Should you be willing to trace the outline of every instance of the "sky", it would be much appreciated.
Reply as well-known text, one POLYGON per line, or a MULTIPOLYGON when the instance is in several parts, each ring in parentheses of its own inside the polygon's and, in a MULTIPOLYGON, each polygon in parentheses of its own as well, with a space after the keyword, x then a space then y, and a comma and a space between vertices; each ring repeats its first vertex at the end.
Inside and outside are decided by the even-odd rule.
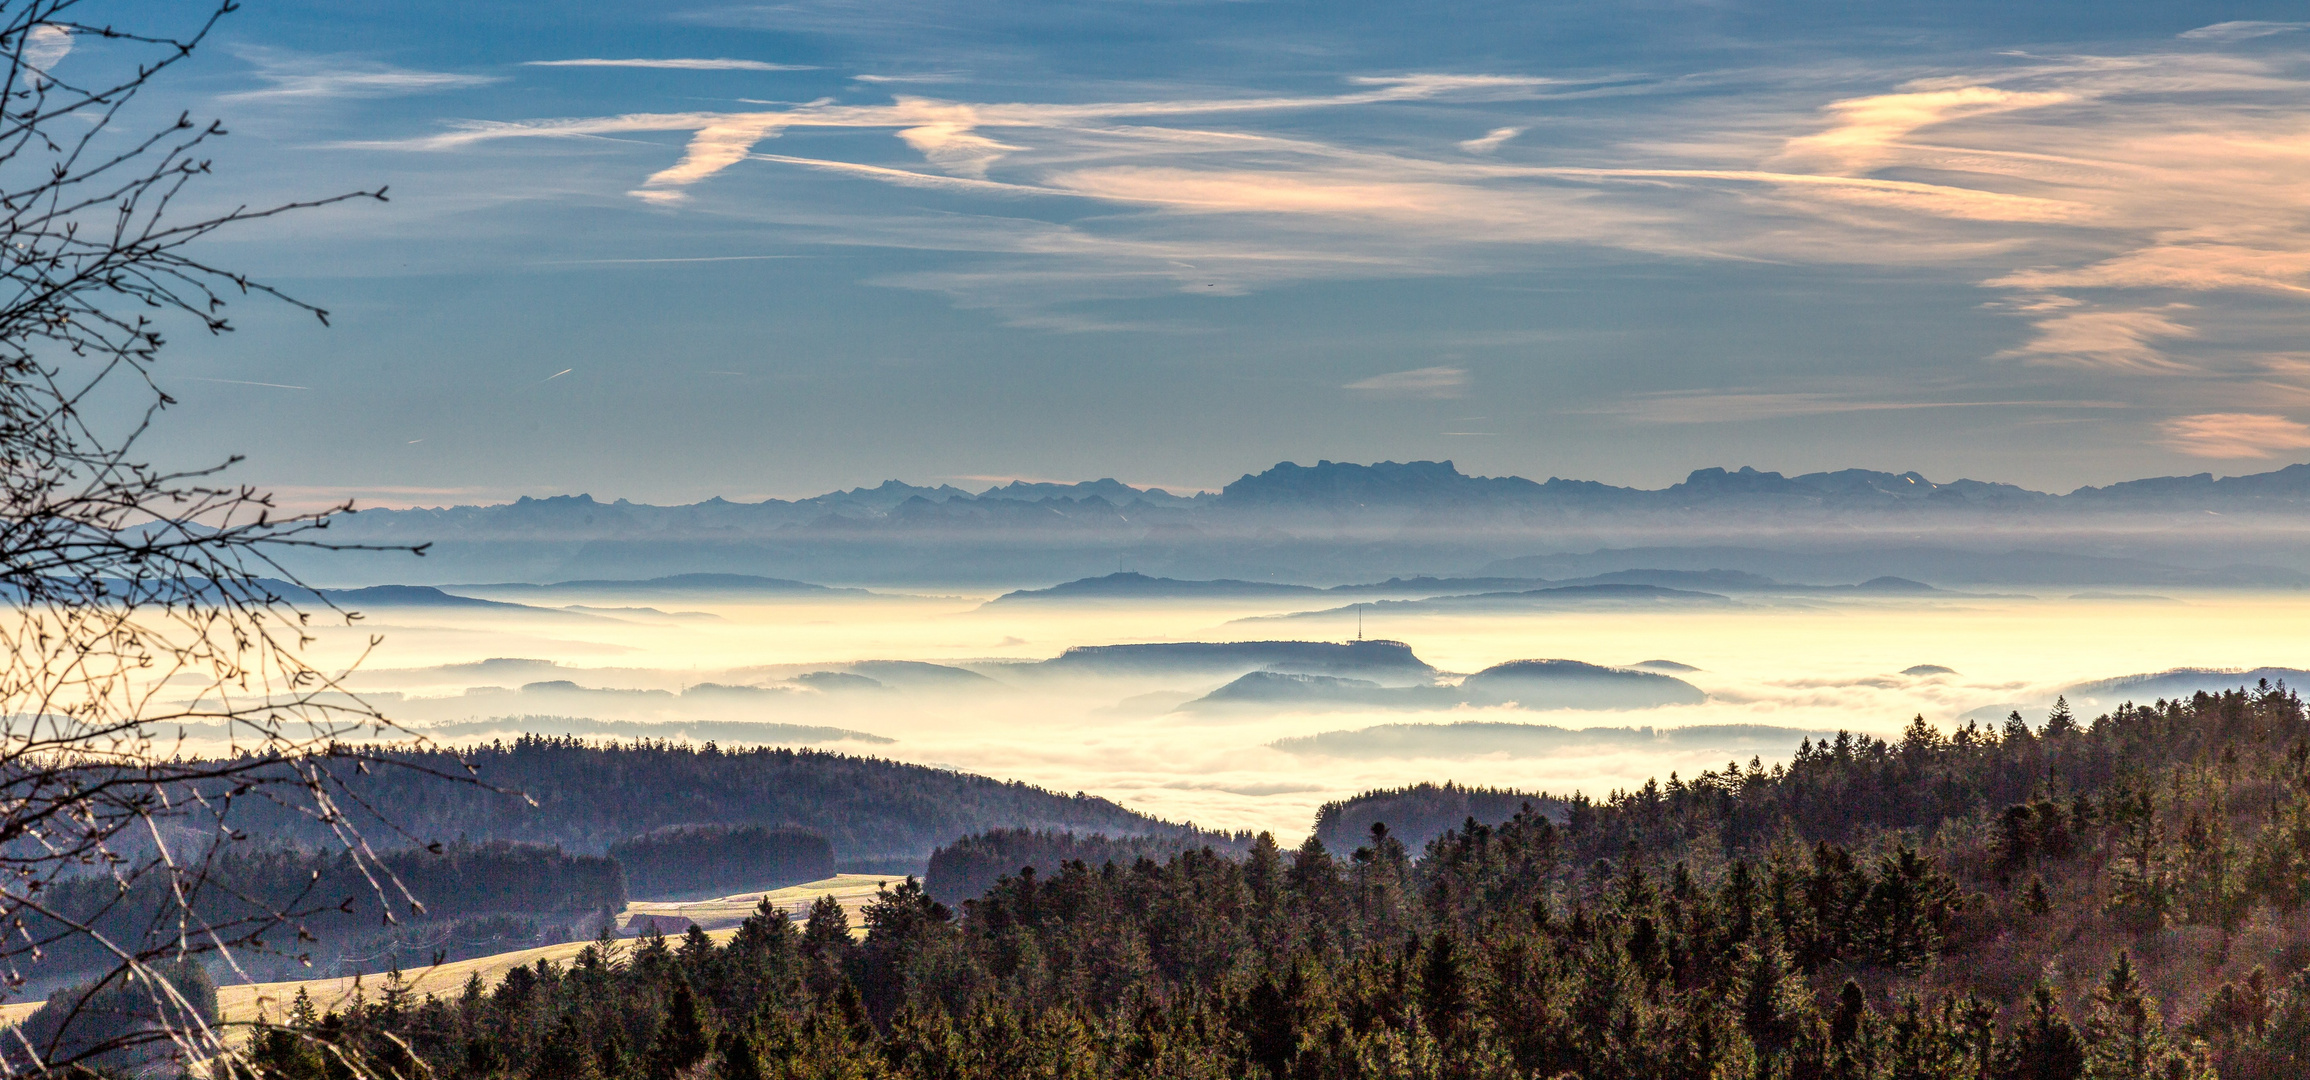
MULTIPOLYGON (((172 464, 247 453, 241 475, 298 499, 431 506, 576 492, 654 502, 801 496, 895 477, 923 484, 1110 477, 1182 490, 1213 488, 1279 461, 1453 459, 1466 471, 1663 486, 1700 467, 1912 469, 2062 490, 2149 474, 2263 472, 2310 454, 2310 26, 2297 3, 1638 1, 1571 4, 1134 0, 450 3, 251 0, 130 116, 214 115, 232 131, 195 206, 256 205, 386 185, 391 198, 296 214, 214 239, 204 254, 331 310, 330 328, 280 304, 237 303, 233 335, 178 332, 161 377, 181 405, 149 447, 172 464)), ((187 4, 126 2, 81 11, 90 23, 181 24, 187 4)), ((89 39, 59 55, 59 74, 113 46, 89 39)))

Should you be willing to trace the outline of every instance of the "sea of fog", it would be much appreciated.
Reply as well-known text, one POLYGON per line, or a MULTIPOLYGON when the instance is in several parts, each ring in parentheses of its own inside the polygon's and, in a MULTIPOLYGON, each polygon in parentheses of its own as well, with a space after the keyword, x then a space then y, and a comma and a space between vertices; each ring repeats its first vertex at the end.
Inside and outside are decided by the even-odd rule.
MULTIPOLYGON (((1696 669, 1679 676, 1707 693, 1706 703, 1617 711, 1532 710, 1515 707, 1181 710, 1230 676, 1162 673, 1059 678, 1023 666, 1074 646, 1166 641, 1345 640, 1357 635, 1355 613, 1283 619, 1305 600, 989 605, 990 594, 856 594, 775 603, 710 595, 601 597, 523 594, 524 608, 389 607, 370 610, 355 630, 324 631, 321 654, 348 663, 374 633, 383 639, 348 680, 414 729, 461 742, 525 731, 617 736, 669 734, 733 744, 766 742, 880 756, 1101 795, 1146 812, 1211 827, 1269 829, 1296 840, 1322 802, 1376 787, 1434 780, 1590 795, 1739 761, 1786 759, 1805 732, 1845 730, 1891 736, 1918 714, 1945 730, 2017 708, 2038 722, 2056 695, 2088 681, 2182 667, 2300 666, 2310 652, 2310 594, 2175 593, 2148 595, 1758 598, 1706 609, 1634 608, 1472 615, 1365 613, 1363 635, 1402 641, 1444 673, 1466 674, 1510 659, 1561 658, 1614 666, 1666 660, 1696 669), (1276 743, 1388 725, 1468 723, 1652 730, 1649 735, 1533 739, 1519 727, 1389 729, 1384 736, 1276 743), (984 679, 900 665, 852 667, 862 661, 916 661, 963 667, 984 679)), ((2086 717, 2117 702, 2086 693, 2076 703, 2086 717)))

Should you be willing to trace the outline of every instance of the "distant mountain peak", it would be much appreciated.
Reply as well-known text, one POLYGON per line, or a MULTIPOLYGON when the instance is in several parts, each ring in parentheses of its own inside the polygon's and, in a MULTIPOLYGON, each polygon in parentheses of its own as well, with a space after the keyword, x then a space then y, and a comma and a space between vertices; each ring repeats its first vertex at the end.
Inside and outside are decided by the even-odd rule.
POLYGON ((1512 493, 1537 493, 1543 486, 1522 477, 1474 477, 1460 472, 1453 461, 1377 462, 1367 465, 1319 460, 1314 467, 1284 461, 1259 474, 1247 474, 1222 489, 1221 500, 1225 505, 1252 506, 1302 502, 1389 504, 1447 502, 1512 493))
MULTIPOLYGON (((1188 498, 1106 477, 1077 483, 1013 479, 977 492, 892 481, 801 499, 738 503, 718 498, 681 506, 601 502, 589 494, 526 497, 494 506, 368 511, 339 523, 330 539, 390 548, 429 543, 428 576, 470 581, 629 579, 708 570, 800 579, 1002 585, 1056 582, 1131 567, 1181 580, 1105 582, 1109 591, 1244 592, 1274 589, 1248 583, 1374 581, 1393 574, 1568 579, 1645 567, 1682 573, 1734 570, 1787 580, 1861 580, 1890 575, 1942 584, 2044 582, 2072 585, 2196 583, 2212 585, 2310 581, 2310 556, 2234 547, 2238 517, 2253 515, 2285 528, 2310 527, 2310 463, 2242 476, 2158 476, 2055 494, 2004 483, 1857 468, 1790 474, 1749 465, 1700 467, 1666 488, 1635 488, 1587 480, 1470 475, 1450 459, 1352 463, 1319 458, 1311 465, 1285 461, 1188 498), (2119 546, 2101 554, 2003 555, 2007 569, 1987 574, 1978 555, 1845 561, 1833 572, 1821 554, 1795 561, 1744 554, 1737 566, 1709 553, 1735 538, 1773 534, 1812 544, 1962 546, 1993 536, 2101 536, 2119 546), (1611 561, 1564 562, 1577 545, 1595 542, 1618 552, 1611 561), (1641 553, 1672 539, 1700 546, 1662 562, 1641 553)), ((370 581, 404 579, 406 553, 330 554, 329 577, 370 581)), ((1763 583, 1730 581, 1722 587, 1755 592, 1763 583)), ((1885 591, 1898 583, 1869 581, 1860 591, 1885 591)), ((1469 581, 1473 593, 1511 588, 1469 581)))

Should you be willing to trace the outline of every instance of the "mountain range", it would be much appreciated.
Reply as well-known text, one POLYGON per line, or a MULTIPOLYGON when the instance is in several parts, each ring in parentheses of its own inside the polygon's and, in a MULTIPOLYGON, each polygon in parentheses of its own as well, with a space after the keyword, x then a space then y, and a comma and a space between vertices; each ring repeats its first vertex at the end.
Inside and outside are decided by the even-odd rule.
MULTIPOLYGON (((2172 582, 2242 563, 2310 572, 2299 530, 2310 525, 2310 463, 2242 477, 2169 476, 2050 494, 2004 483, 1855 469, 1803 474, 1707 467, 1664 489, 1639 489, 1576 479, 1469 476, 1447 461, 1280 464, 1212 491, 1185 495, 1103 479, 1073 484, 1016 482, 979 491, 888 482, 801 499, 660 506, 566 494, 496 505, 370 510, 339 520, 330 536, 353 544, 428 546, 424 565, 401 553, 332 553, 299 561, 296 568, 329 584, 477 580, 523 583, 738 573, 848 583, 1049 583, 1126 571, 1199 579, 1333 584, 1399 574, 1573 577, 1639 567, 1740 570, 1800 581, 1788 568, 1660 562, 1566 568, 1528 563, 1605 549, 1744 548, 1778 552, 1880 551, 1894 546, 1959 552, 1958 564, 2009 551, 2051 555, 2068 569, 1917 574, 1878 560, 1834 575, 1844 581, 1889 574, 1937 582, 2172 582), (2074 569, 2072 559, 2102 560, 2091 574, 2074 569)), ((2230 584, 2268 584, 2279 580, 2252 568, 2230 584)))

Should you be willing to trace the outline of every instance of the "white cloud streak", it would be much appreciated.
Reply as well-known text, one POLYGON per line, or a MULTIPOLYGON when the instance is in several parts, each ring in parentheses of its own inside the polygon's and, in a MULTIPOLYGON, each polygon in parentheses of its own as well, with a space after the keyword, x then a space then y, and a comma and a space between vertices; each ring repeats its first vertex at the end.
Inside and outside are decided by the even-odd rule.
POLYGON ((460 73, 421 71, 341 57, 292 56, 270 50, 244 50, 241 55, 255 64, 254 76, 268 85, 264 88, 224 94, 220 100, 231 102, 284 102, 397 96, 467 89, 502 81, 497 77, 460 73))
POLYGON ((1506 126, 1493 129, 1483 136, 1462 141, 1458 144, 1461 149, 1474 153, 1489 154, 1495 152, 1501 145, 1523 133, 1526 129, 1519 127, 1506 126))
POLYGON ((2302 30, 2310 27, 2310 22, 2232 21, 2228 21, 2197 28, 2178 35, 2181 39, 2224 43, 2246 40, 2302 30))
POLYGON ((1377 375, 1345 384, 1344 389, 1375 397, 1441 399, 1463 397, 1468 385, 1468 373, 1464 368, 1449 366, 1434 366, 1377 375))
POLYGON ((624 68, 699 71, 729 71, 784 72, 819 70, 815 66, 786 64, 744 59, 714 58, 575 58, 571 59, 527 61, 524 66, 539 67, 624 68))

